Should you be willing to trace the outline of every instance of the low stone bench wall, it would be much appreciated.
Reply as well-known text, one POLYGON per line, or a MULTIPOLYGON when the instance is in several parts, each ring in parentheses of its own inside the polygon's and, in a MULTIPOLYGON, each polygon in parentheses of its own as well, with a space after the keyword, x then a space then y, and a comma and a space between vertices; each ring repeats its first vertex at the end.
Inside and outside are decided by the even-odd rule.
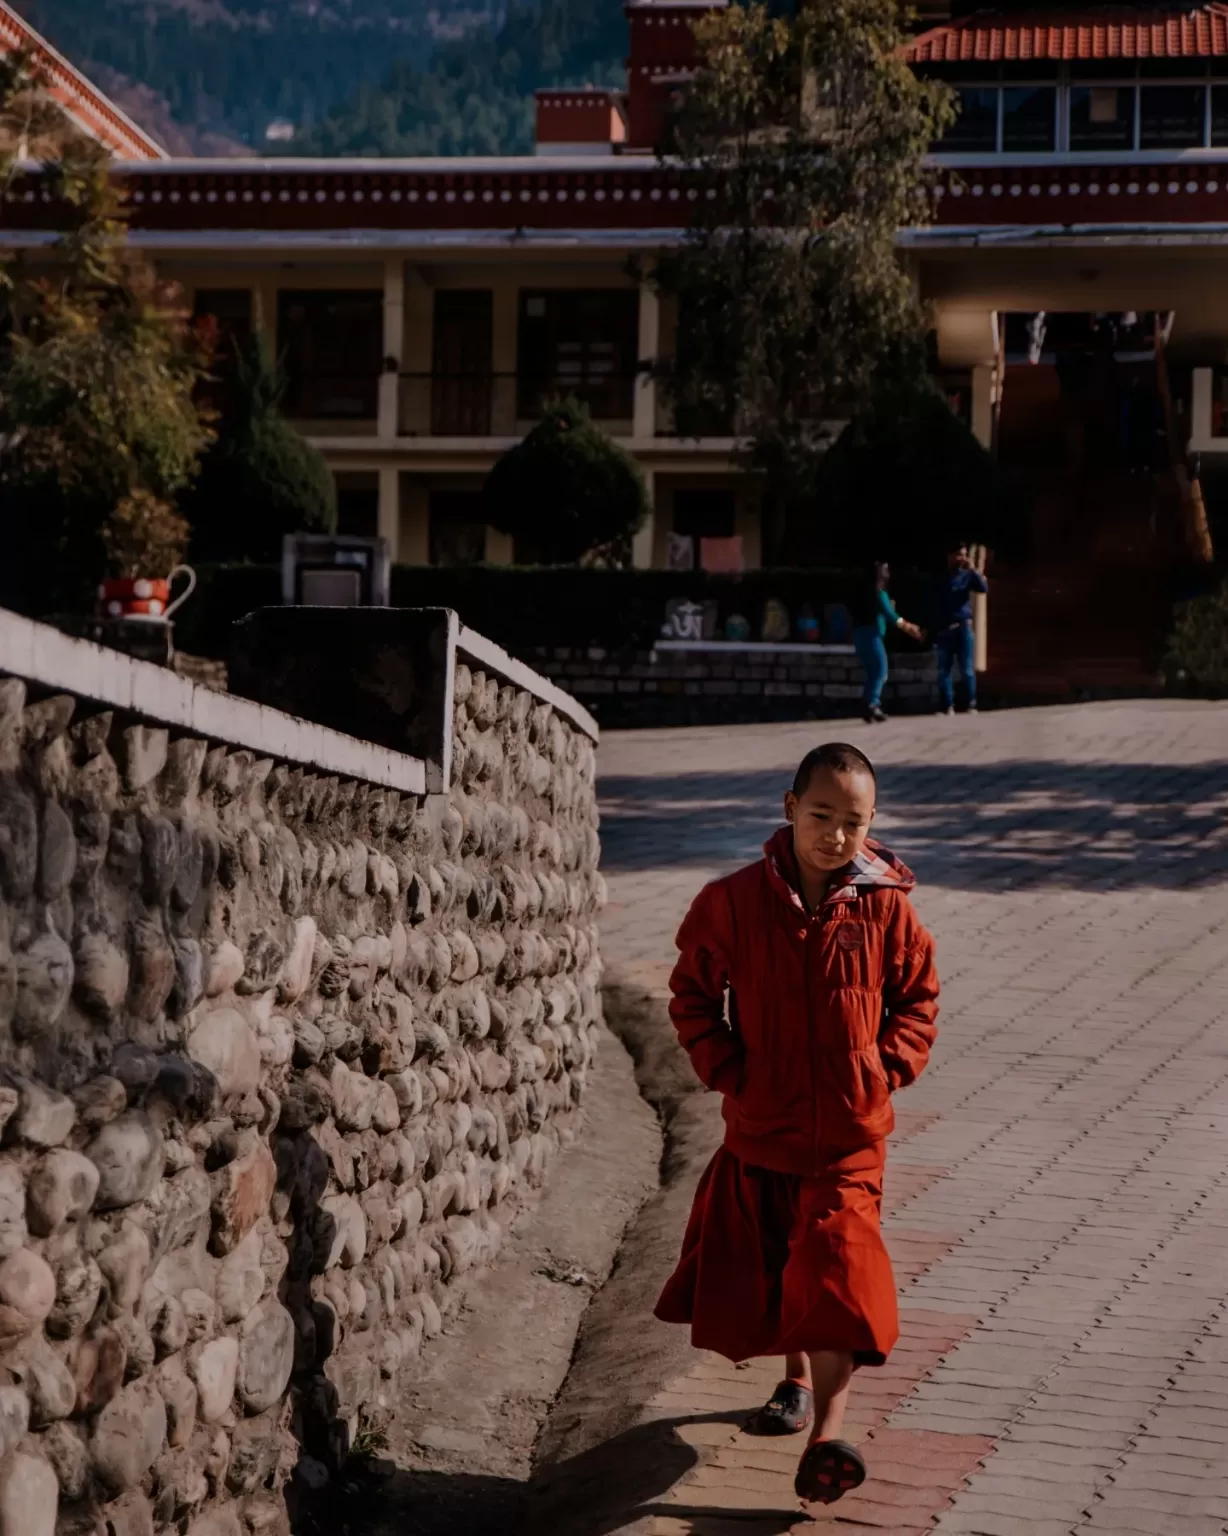
MULTIPOLYGON (((651 651, 618 652, 562 647, 534 652, 533 664, 590 707, 607 728, 791 720, 859 714, 863 692, 863 673, 851 646, 780 645, 715 642, 663 642, 651 651)), ((937 704, 937 660, 932 652, 893 653, 883 702, 886 710, 904 714, 930 712, 937 704)))
POLYGON ((297 1463, 302 1487, 320 1486, 449 1310, 455 1278, 492 1257, 517 1194, 542 1179, 576 1112, 593 1057, 600 1004, 596 916, 601 905, 592 718, 565 695, 447 617, 428 673, 418 672, 412 712, 436 756, 415 756, 185 681, 169 672, 0 612, 0 1534, 268 1536, 288 1529, 283 1484, 297 1463))

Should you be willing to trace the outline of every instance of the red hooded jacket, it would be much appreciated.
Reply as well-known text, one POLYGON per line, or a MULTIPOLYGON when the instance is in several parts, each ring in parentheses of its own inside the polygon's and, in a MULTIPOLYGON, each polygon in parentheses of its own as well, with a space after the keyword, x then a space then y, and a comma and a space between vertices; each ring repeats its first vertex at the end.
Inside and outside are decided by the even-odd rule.
POLYGON ((764 859, 702 889, 677 934, 680 957, 671 978, 671 1019, 701 1081, 724 1095, 725 1146, 742 1161, 779 1172, 813 1176, 838 1158, 886 1138, 895 1124, 890 1093, 920 1075, 936 1035, 938 986, 933 942, 907 898, 916 880, 899 859, 870 841, 817 913, 810 915, 800 897, 791 828, 783 827, 765 844, 764 859))

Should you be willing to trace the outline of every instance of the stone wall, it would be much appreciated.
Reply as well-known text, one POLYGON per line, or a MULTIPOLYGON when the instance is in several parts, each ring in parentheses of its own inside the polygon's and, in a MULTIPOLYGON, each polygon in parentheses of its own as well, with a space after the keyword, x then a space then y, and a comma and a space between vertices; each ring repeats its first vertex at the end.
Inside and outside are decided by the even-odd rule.
POLYGON ((521 668, 511 680, 471 665, 453 629, 440 731, 451 747, 445 791, 427 795, 424 764, 204 689, 5 614, 0 617, 0 808, 0 1536, 263 1535, 286 1531, 285 1479, 312 1490, 343 1460, 364 1413, 378 1415, 451 1305, 454 1280, 495 1253, 513 1202, 541 1180, 570 1127, 594 1053, 601 976, 595 922, 601 900, 591 721, 521 668))
MULTIPOLYGON (((587 705, 606 728, 794 720, 859 714, 863 692, 863 672, 851 647, 749 646, 715 642, 696 648, 622 652, 562 647, 534 652, 532 664, 587 705)), ((937 673, 934 652, 893 653, 883 702, 888 711, 907 714, 930 711, 937 706, 937 673)))

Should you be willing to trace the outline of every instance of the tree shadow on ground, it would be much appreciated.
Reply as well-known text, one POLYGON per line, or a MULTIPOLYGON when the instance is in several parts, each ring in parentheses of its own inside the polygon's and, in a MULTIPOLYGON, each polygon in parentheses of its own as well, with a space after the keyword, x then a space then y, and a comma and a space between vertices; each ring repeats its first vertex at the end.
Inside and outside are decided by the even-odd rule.
MULTIPOLYGON (((664 1497, 698 1462, 698 1454, 675 1431, 690 1424, 739 1424, 742 1414, 716 1413, 656 1419, 635 1427, 579 1455, 539 1471, 529 1484, 505 1477, 396 1468, 388 1462, 354 1464, 329 1492, 313 1496, 293 1512, 294 1536, 606 1536, 652 1514, 702 1518, 719 1517, 723 1511, 662 1504, 664 1497)), ((764 1508, 754 1523, 755 1536, 784 1536, 799 1520, 798 1510, 764 1508)))
MULTIPOLYGON (((1200 888, 1228 880, 1228 760, 1188 765, 1016 761, 987 765, 892 764, 880 770, 880 836, 913 866, 924 885, 993 890, 1060 889, 1200 888)), ((670 776, 612 776, 601 781, 603 865, 608 874, 707 865, 726 867, 755 858, 763 841, 780 821, 785 774, 773 771, 728 774, 714 771, 670 776)))

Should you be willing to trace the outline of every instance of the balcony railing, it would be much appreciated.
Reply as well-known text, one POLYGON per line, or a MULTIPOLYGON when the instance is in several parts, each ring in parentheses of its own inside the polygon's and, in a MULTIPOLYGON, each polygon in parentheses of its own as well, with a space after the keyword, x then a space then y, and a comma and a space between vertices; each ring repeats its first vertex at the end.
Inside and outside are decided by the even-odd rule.
POLYGON ((379 373, 368 370, 357 372, 317 372, 290 378, 284 408, 288 417, 295 420, 375 421, 378 409, 379 373))
POLYGON ((521 435, 539 419, 546 400, 571 395, 585 402, 594 418, 629 431, 634 408, 635 375, 612 374, 580 379, 561 377, 546 380, 515 373, 485 372, 401 373, 399 430, 402 435, 447 438, 508 438, 521 435))

